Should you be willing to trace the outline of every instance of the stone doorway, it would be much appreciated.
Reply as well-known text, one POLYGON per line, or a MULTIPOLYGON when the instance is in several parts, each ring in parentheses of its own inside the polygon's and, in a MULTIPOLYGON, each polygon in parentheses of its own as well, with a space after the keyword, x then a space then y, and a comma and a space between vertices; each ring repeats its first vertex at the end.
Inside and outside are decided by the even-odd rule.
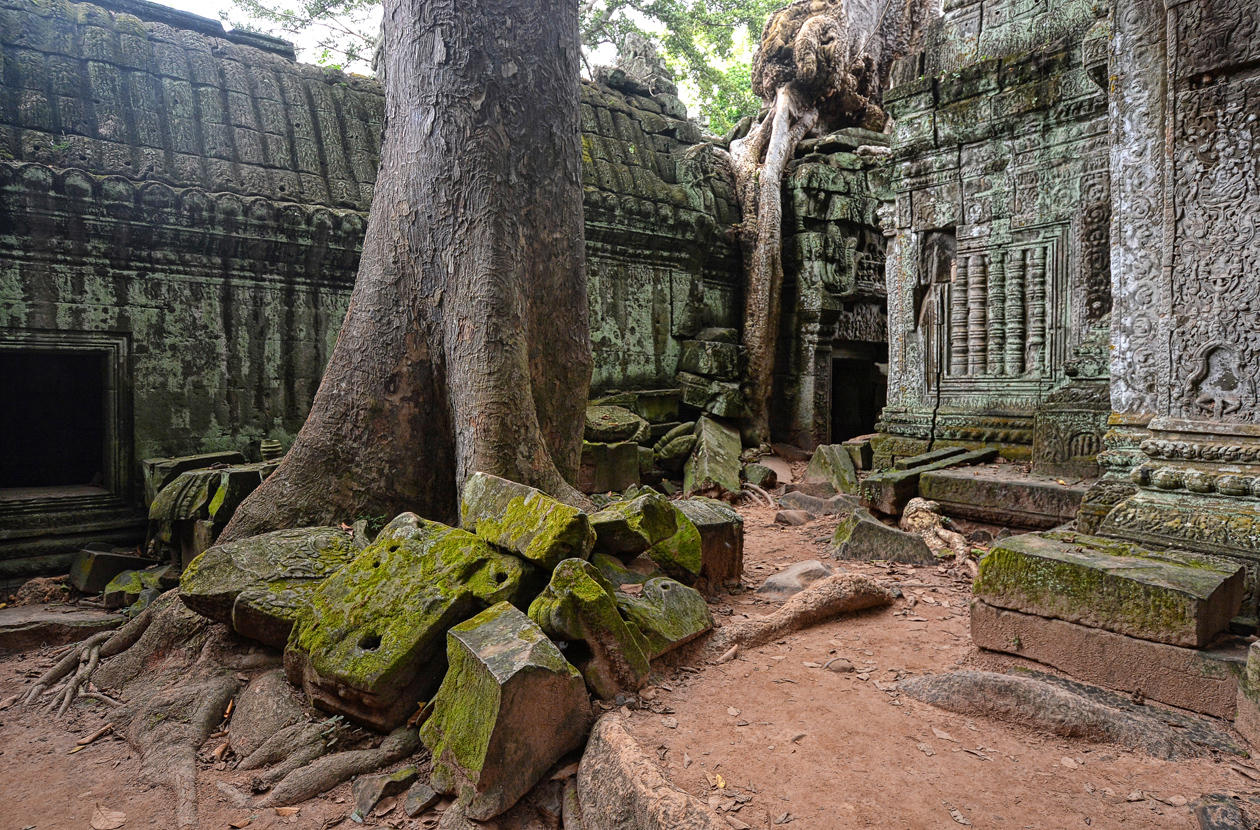
POLYGON ((830 441, 836 444, 857 436, 873 433, 880 413, 886 403, 888 372, 887 344, 861 343, 849 343, 834 345, 832 355, 830 441))
POLYGON ((0 484, 0 498, 27 498, 58 495, 84 495, 107 492, 106 403, 107 370, 105 353, 99 351, 7 350, 0 350, 0 484))

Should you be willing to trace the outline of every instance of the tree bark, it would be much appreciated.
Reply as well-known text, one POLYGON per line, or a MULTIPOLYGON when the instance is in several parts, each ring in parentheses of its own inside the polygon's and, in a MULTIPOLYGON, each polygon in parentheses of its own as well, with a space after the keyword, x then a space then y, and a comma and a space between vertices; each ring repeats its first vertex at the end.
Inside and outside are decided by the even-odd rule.
POLYGON ((509 0, 494 4, 448 0, 385 0, 383 52, 386 122, 382 159, 358 275, 347 315, 307 420, 277 471, 241 505, 220 538, 225 541, 288 526, 348 521, 362 515, 390 517, 406 509, 446 522, 455 519, 459 486, 475 470, 503 476, 573 501, 583 498, 566 482, 577 469, 591 366, 585 272, 579 145, 577 3, 509 0))

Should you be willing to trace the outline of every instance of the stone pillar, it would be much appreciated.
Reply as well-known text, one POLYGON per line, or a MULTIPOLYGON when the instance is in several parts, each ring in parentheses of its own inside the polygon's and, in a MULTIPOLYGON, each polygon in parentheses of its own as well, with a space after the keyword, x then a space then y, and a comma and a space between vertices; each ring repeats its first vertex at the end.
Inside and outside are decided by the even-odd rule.
POLYGON ((1007 286, 1006 291, 1004 370, 1007 376, 1020 376, 1024 370, 1025 328, 1025 299, 1024 295, 1025 255, 1024 249, 1015 249, 1009 253, 1006 265, 1007 286))
POLYGON ((987 254, 977 254, 970 256, 968 292, 968 375, 983 375, 986 368, 986 332, 987 254))
POLYGON ((1028 251, 1027 274, 1027 303, 1028 323, 1026 369, 1035 373, 1042 373, 1045 368, 1046 324, 1046 248, 1042 245, 1038 245, 1028 251))
POLYGON ((968 358, 968 280, 969 276, 968 257, 962 256, 956 259, 954 278, 950 289, 951 308, 949 332, 949 371, 951 375, 960 376, 967 374, 968 358))
POLYGON ((988 286, 988 304, 987 374, 992 375, 1000 375, 1004 374, 1005 352, 1004 348, 1005 338, 1006 289, 1005 282, 1006 276, 1004 254, 1000 251, 994 251, 990 262, 988 286))

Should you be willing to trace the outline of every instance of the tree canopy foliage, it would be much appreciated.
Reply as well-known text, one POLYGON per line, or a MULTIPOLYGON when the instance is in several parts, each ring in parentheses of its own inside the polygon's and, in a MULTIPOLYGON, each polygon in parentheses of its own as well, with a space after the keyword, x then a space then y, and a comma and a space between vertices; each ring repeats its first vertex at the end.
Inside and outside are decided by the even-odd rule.
MULTIPOLYGON (((639 34, 653 41, 685 90, 691 92, 700 112, 696 113, 713 133, 723 134, 744 115, 755 115, 761 105, 750 86, 750 52, 770 12, 781 5, 781 0, 580 0, 580 33, 588 72, 623 49, 628 38, 639 34)), ((235 27, 263 29, 299 41, 312 50, 317 63, 351 71, 368 72, 380 29, 380 0, 234 0, 238 13, 224 16, 235 27)))

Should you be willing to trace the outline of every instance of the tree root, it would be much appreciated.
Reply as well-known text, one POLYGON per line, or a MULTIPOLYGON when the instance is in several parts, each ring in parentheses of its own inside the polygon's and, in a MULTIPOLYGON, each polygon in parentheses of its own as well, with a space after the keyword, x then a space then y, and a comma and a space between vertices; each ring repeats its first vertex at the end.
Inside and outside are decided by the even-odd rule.
POLYGON ((791 632, 816 625, 843 614, 889 605, 895 598, 890 588, 866 576, 848 573, 839 573, 819 580, 790 598, 777 610, 765 616, 729 624, 719 629, 705 642, 700 657, 714 660, 735 645, 745 649, 763 645, 791 632))
POLYGON ((286 775, 256 806, 261 807, 286 806, 311 798, 334 787, 354 776, 364 774, 407 757, 417 750, 420 744, 418 732, 414 728, 402 727, 389 734, 375 749, 348 750, 323 757, 286 775))

